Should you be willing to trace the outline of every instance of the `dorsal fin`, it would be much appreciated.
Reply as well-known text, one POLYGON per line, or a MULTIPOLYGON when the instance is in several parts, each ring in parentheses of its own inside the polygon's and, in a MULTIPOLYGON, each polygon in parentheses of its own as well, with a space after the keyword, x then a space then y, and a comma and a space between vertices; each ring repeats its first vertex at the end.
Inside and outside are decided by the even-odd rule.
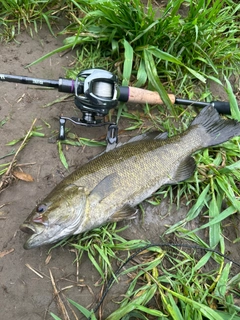
POLYGON ((127 142, 121 143, 108 144, 105 151, 103 152, 108 152, 123 145, 134 142, 138 141, 147 140, 157 140, 159 139, 164 140, 168 138, 168 133, 166 132, 160 133, 160 135, 158 131, 151 131, 153 132, 149 132, 138 135, 130 138, 127 142))

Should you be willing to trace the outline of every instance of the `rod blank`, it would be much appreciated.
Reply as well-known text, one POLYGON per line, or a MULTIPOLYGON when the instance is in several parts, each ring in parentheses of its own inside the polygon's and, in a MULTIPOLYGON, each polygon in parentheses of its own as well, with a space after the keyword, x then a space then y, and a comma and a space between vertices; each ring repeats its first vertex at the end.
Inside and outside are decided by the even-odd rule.
POLYGON ((18 83, 26 84, 37 85, 48 87, 52 87, 57 88, 59 84, 59 81, 55 80, 50 80, 37 78, 33 78, 24 76, 20 76, 4 74, 0 74, 0 80, 3 81, 18 83))

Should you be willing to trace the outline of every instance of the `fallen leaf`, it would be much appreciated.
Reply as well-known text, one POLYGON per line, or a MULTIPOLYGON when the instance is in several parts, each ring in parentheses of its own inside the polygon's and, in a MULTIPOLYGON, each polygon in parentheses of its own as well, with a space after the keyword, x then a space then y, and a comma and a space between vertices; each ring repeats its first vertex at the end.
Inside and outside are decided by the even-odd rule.
POLYGON ((0 252, 0 258, 4 257, 5 255, 9 254, 15 250, 13 248, 5 251, 0 252))
POLYGON ((19 171, 13 171, 12 173, 17 179, 29 182, 33 182, 34 181, 33 177, 29 174, 19 171))

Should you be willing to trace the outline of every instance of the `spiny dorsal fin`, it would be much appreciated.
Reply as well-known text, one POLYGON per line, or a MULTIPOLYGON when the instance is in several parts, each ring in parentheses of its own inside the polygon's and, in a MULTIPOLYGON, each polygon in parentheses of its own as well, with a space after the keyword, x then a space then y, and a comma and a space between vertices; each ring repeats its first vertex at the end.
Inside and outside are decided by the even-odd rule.
POLYGON ((164 132, 159 134, 153 139, 156 140, 160 140, 158 139, 163 140, 164 140, 168 138, 168 132, 164 132))
POLYGON ((159 139, 164 140, 168 138, 168 133, 166 132, 160 133, 156 131, 152 131, 154 132, 149 132, 138 135, 131 138, 126 142, 122 143, 121 142, 112 144, 108 144, 105 151, 103 152, 108 152, 123 145, 134 142, 138 141, 147 140, 157 140, 159 139))

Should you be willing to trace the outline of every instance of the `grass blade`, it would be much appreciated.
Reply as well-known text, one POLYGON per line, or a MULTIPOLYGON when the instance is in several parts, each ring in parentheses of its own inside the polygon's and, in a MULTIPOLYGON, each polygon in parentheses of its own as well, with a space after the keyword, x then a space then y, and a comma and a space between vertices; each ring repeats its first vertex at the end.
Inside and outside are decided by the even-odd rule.
POLYGON ((93 315, 92 311, 90 311, 85 308, 74 301, 70 299, 67 300, 74 306, 86 317, 91 320, 95 320, 96 318, 94 314, 93 315))
POLYGON ((55 320, 63 320, 51 312, 50 313, 50 314, 53 318, 55 320))
POLYGON ((189 234, 194 233, 195 233, 200 230, 210 227, 217 223, 219 223, 224 220, 228 217, 237 212, 236 208, 234 206, 230 206, 222 212, 216 217, 214 218, 209 222, 203 225, 202 226, 191 231, 189 231, 189 234))
POLYGON ((123 76, 122 85, 124 86, 128 86, 130 81, 131 74, 132 74, 133 56, 133 49, 132 47, 126 39, 124 39, 123 42, 125 52, 124 53, 124 61, 123 72, 123 76))
POLYGON ((173 106, 172 105, 167 93, 159 79, 157 72, 155 63, 151 53, 147 50, 149 49, 145 49, 144 52, 144 56, 146 69, 149 81, 156 91, 158 92, 164 103, 167 107, 169 111, 172 115, 176 115, 176 113, 173 106))
POLYGON ((62 145, 61 141, 59 141, 57 142, 59 157, 63 165, 67 170, 68 168, 68 164, 65 156, 62 149, 62 145))
POLYGON ((228 79, 224 76, 227 85, 226 90, 226 91, 228 95, 229 99, 231 113, 232 117, 237 120, 240 121, 240 112, 238 104, 235 96, 233 92, 232 87, 228 79))

